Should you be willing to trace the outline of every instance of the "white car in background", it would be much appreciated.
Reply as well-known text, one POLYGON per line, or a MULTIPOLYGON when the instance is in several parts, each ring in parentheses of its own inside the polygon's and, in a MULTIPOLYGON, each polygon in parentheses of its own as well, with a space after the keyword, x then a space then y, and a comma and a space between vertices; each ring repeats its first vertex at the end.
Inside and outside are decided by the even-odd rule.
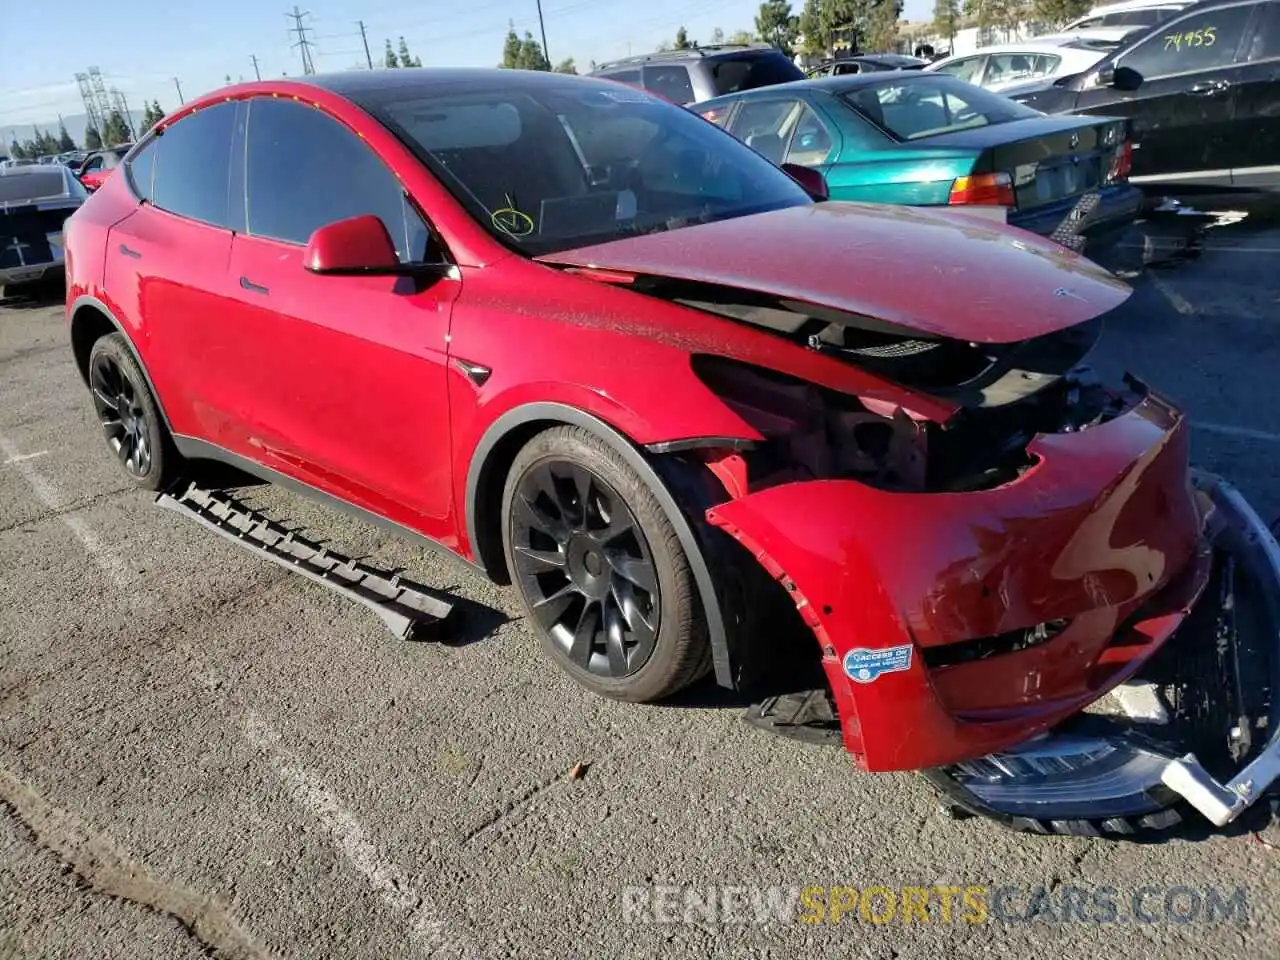
POLYGON ((1192 0, 1126 0, 1126 2, 1107 4, 1095 7, 1087 14, 1069 23, 1063 28, 1063 32, 1113 27, 1135 27, 1148 28, 1164 21, 1191 5, 1192 0))
POLYGON ((1111 48, 1088 43, 1083 47, 1060 42, 1053 38, 1036 38, 1028 41, 988 47, 971 53, 943 59, 928 65, 924 70, 944 73, 994 92, 1001 92, 1008 88, 1036 81, 1046 81, 1056 77, 1072 75, 1086 71, 1103 58, 1111 48))

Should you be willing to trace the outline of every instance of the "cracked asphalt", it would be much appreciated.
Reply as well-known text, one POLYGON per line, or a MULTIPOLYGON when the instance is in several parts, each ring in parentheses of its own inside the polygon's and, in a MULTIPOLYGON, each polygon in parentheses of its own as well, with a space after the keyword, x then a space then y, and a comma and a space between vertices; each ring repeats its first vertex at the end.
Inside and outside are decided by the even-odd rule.
MULTIPOLYGON (((37 300, 0 303, 0 957, 699 957, 1275 957, 1280 831, 1263 816, 1229 836, 1184 832, 1151 844, 1017 836, 982 820, 951 820, 918 777, 858 775, 841 750, 800 745, 754 731, 708 686, 672 706, 607 703, 579 689, 543 659, 510 594, 379 530, 263 485, 239 490, 252 506, 305 527, 334 545, 475 603, 457 645, 400 642, 367 610, 244 552, 127 487, 104 447, 67 347, 61 304, 37 300), (808 886, 987 887, 988 918, 871 923, 854 908, 837 923, 752 922, 753 907, 716 920, 696 909, 667 923, 653 902, 728 887, 746 900, 808 886), (1075 889, 1093 906, 1108 888, 1119 906, 1113 921, 1093 910, 1054 909, 1075 889), (1246 908, 1209 920, 1206 903, 1242 890, 1246 908), (1050 909, 1025 920, 1038 889, 1050 909)), ((1202 258, 1137 278, 1135 295, 1112 319, 1095 360, 1111 376, 1130 369, 1176 399, 1191 413, 1197 462, 1235 480, 1266 517, 1280 514, 1280 275, 1280 228, 1242 224, 1215 231, 1202 258)))

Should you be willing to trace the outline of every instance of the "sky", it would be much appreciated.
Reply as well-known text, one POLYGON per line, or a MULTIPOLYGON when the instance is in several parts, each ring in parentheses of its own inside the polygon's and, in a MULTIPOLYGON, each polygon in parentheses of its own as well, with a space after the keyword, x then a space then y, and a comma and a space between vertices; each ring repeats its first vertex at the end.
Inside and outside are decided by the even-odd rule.
MULTIPOLYGON (((291 48, 292 1, 276 0, 111 0, 82 7, 83 17, 74 15, 67 3, 0 0, 0 127, 56 121, 57 115, 84 113, 74 75, 97 65, 108 85, 121 89, 131 108, 140 111, 144 101, 157 100, 166 112, 179 105, 175 76, 187 100, 231 81, 254 80, 253 55, 264 78, 302 74, 300 51, 291 48)), ((508 21, 538 37, 537 0, 476 0, 448 5, 427 0, 299 0, 320 73, 366 66, 357 20, 364 20, 375 66, 388 38, 396 45, 401 34, 425 66, 494 66, 499 62, 508 21)), ((753 27, 760 0, 542 0, 549 57, 553 63, 572 56, 581 71, 591 63, 652 50, 683 25, 691 39, 707 42, 716 26, 728 33, 753 27)), ((906 0, 905 19, 927 19, 932 0, 906 0)), ((797 14, 802 2, 792 0, 797 14)))

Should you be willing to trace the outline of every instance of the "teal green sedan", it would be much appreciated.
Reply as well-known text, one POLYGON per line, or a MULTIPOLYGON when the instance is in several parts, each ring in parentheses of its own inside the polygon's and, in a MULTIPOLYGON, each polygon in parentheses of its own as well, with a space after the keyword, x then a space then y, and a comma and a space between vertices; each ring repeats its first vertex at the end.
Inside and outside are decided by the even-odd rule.
POLYGON ((887 72, 822 78, 764 87, 696 103, 689 108, 720 126, 780 166, 803 166, 822 173, 831 200, 979 207, 1022 228, 1092 254, 1112 245, 1139 215, 1142 193, 1128 182, 1132 151, 1125 119, 1047 115, 944 74, 887 72))

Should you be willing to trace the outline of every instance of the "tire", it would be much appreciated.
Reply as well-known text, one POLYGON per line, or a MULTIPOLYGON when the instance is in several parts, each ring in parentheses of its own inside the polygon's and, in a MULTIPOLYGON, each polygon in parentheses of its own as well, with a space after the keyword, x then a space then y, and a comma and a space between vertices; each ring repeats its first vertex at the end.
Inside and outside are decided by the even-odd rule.
POLYGON ((611 446, 586 429, 564 426, 549 429, 533 437, 515 458, 507 474, 502 500, 503 549, 511 578, 548 655, 579 684, 606 698, 635 702, 651 702, 667 698, 707 673, 711 665, 710 645, 691 570, 674 528, 649 487, 611 446))
POLYGON ((126 476, 141 489, 156 491, 163 489, 174 479, 179 463, 179 458, 142 371, 122 335, 114 332, 96 340, 91 348, 88 365, 91 394, 95 412, 109 448, 119 461, 126 476))

